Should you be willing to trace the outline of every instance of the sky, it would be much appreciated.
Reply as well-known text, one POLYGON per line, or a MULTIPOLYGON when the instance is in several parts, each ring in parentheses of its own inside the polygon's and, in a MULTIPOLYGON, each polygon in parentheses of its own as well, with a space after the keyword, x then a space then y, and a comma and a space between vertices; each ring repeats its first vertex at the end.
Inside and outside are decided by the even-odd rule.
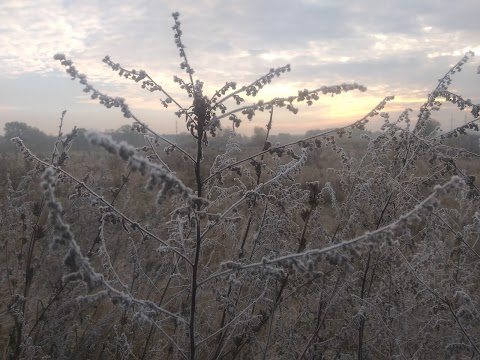
MULTIPOLYGON (((74 126, 100 130, 115 129, 130 123, 118 109, 107 109, 85 94, 77 81, 72 81, 60 64, 52 59, 56 52, 64 53, 97 90, 111 95, 124 97, 135 115, 161 134, 186 131, 184 120, 175 118, 173 106, 165 109, 159 101, 160 93, 148 93, 136 83, 120 77, 101 61, 105 55, 129 69, 143 69, 184 106, 189 106, 189 99, 173 80, 173 75, 188 79, 179 65, 181 61, 174 43, 172 11, 179 11, 184 43, 191 67, 195 70, 194 78, 203 81, 205 94, 212 94, 228 81, 235 81, 239 86, 249 84, 272 68, 290 64, 293 71, 283 75, 261 91, 256 98, 246 98, 247 104, 280 96, 296 95, 299 90, 350 82, 361 83, 369 89, 366 93, 353 92, 333 97, 323 97, 311 107, 301 106, 297 116, 285 110, 275 111, 273 133, 303 133, 308 130, 342 126, 361 118, 387 95, 397 96, 386 109, 393 117, 406 108, 418 109, 446 71, 470 49, 477 54, 454 79, 450 90, 480 103, 480 75, 476 75, 480 62, 480 26, 478 22, 478 0, 462 0, 451 2, 440 0, 362 0, 195 0, 171 1, 157 0, 81 0, 0 0, 0 134, 6 122, 23 121, 50 134, 57 133, 61 111, 67 110, 64 131, 74 126)), ((446 107, 437 117, 446 129, 472 119, 471 115, 446 107)), ((262 114, 250 121, 244 119, 239 131, 250 135, 255 126, 265 127, 269 114, 262 114)), ((379 126, 381 120, 373 120, 372 127, 379 126)), ((231 126, 226 119, 222 124, 225 129, 231 126)))

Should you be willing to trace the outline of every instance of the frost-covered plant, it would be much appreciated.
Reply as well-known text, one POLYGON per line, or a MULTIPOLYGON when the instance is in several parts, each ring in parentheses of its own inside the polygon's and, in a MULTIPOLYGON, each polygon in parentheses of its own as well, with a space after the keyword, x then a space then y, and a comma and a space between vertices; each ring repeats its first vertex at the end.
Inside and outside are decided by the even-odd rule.
POLYGON ((126 118, 133 120, 132 130, 144 134, 146 145, 140 149, 95 132, 87 135, 91 143, 106 150, 125 163, 125 172, 115 186, 106 187, 105 178, 92 172, 78 177, 67 166, 69 144, 75 136, 58 137, 51 160, 40 159, 18 138, 11 139, 36 166, 24 179, 25 183, 42 173, 43 198, 40 205, 33 205, 35 220, 47 206, 50 220, 41 230, 42 238, 48 238, 51 250, 39 249, 35 242, 40 230, 38 225, 25 224, 29 207, 22 182, 16 191, 9 184, 6 200, 15 205, 2 227, 24 221, 21 227, 12 226, 1 246, 5 253, 9 304, 5 312, 12 319, 6 353, 12 358, 41 357, 55 348, 56 357, 88 356, 127 358, 241 359, 246 358, 433 358, 462 356, 479 357, 480 237, 479 191, 475 182, 479 154, 448 144, 448 137, 478 129, 479 105, 448 90, 452 77, 474 54, 470 52, 448 71, 422 106, 413 125, 408 108, 394 121, 382 110, 394 96, 388 96, 358 121, 286 144, 273 144, 270 137, 276 107, 298 113, 297 103, 311 105, 323 95, 337 95, 350 90, 367 91, 364 86, 354 83, 298 91, 298 95, 246 103, 277 77, 290 70, 289 65, 273 69, 244 87, 231 82, 207 97, 186 55, 178 13, 174 13, 174 35, 187 80, 174 76, 174 80, 192 101, 188 108, 175 99, 144 70, 128 70, 107 56, 102 60, 117 74, 140 84, 145 90, 161 93, 164 107, 174 106, 177 116, 183 119, 195 145, 184 148, 151 130, 120 97, 113 98, 96 89, 63 53, 55 55, 71 77, 106 108, 118 107, 126 118), (441 105, 440 98, 458 105, 461 110, 469 109, 475 119, 454 131, 438 136, 424 131, 441 105), (235 130, 244 118, 251 119, 263 111, 270 115, 262 148, 244 157, 235 130), (11 247, 18 247, 16 234, 30 231, 29 254, 43 260, 22 269, 20 261, 12 272, 11 247), (363 151, 350 152, 344 149, 350 138, 363 131, 370 117, 383 118, 381 134, 364 133, 363 151), (28 289, 42 280, 39 270, 48 268, 56 277, 56 285, 34 298, 28 289), (227 120, 232 124, 223 154, 212 154, 208 144, 225 126, 227 120), (191 167, 189 179, 175 172, 180 157, 191 167), (35 300, 42 304, 34 316, 28 310, 35 300), (306 160, 319 153, 321 162, 310 166, 306 160), (56 335, 60 326, 66 331, 63 343, 56 335), (327 171, 321 170, 325 161, 337 164, 327 171), (24 285, 13 286, 24 275, 24 285), (56 259, 54 270, 47 260, 56 259), (301 181, 307 174, 314 181, 301 181), (164 155, 158 150, 165 141, 164 155), (67 151, 58 154, 59 144, 67 151), (149 204, 143 201, 152 193, 149 204))

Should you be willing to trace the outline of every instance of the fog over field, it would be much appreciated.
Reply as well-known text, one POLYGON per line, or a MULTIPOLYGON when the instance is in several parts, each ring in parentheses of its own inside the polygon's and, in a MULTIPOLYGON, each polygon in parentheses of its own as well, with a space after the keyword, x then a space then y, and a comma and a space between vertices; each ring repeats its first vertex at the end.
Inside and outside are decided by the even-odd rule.
POLYGON ((286 360, 366 360, 413 359, 480 360, 480 77, 478 12, 473 1, 458 1, 447 6, 441 1, 295 1, 20 1, 0 1, 0 177, 0 355, 9 360, 83 359, 286 360))

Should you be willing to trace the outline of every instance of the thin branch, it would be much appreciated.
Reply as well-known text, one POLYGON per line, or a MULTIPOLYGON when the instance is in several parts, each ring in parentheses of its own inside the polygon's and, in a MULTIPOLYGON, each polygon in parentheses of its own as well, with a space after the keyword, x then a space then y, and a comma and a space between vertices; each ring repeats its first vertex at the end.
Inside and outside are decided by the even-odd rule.
POLYGON ((134 221, 124 214, 114 206, 111 206, 111 204, 89 187, 82 181, 79 180, 69 173, 61 168, 56 166, 51 165, 41 160, 28 149, 19 138, 13 138, 20 142, 24 148, 35 161, 42 165, 46 168, 50 167, 56 171, 64 175, 74 182, 79 185, 101 202, 108 207, 112 211, 134 227, 139 229, 142 233, 147 235, 170 249, 184 260, 189 264, 192 265, 191 261, 183 254, 174 248, 138 223, 134 221))
POLYGON ((257 153, 253 155, 225 166, 215 172, 211 174, 203 180, 203 184, 207 183, 211 179, 218 175, 220 173, 237 165, 252 159, 256 157, 273 151, 304 142, 323 136, 336 132, 350 128, 353 128, 357 126, 361 126, 367 121, 369 117, 375 116, 379 110, 383 109, 387 102, 394 98, 391 96, 387 96, 368 114, 362 118, 348 125, 341 127, 336 128, 329 130, 310 136, 304 138, 300 140, 294 141, 283 145, 275 146, 257 153))
POLYGON ((353 239, 334 244, 320 249, 313 249, 298 253, 288 254, 281 257, 271 259, 263 258, 261 262, 246 264, 231 262, 225 264, 229 269, 218 272, 199 282, 199 286, 204 284, 216 278, 227 275, 231 273, 272 265, 285 263, 293 259, 317 256, 330 252, 337 249, 350 246, 363 241, 370 242, 375 241, 377 237, 382 238, 382 234, 386 233, 387 235, 398 226, 403 226, 409 218, 415 215, 424 208, 428 206, 433 199, 436 199, 441 192, 451 188, 461 186, 461 180, 457 177, 452 177, 452 179, 442 186, 437 186, 432 194, 427 197, 423 201, 408 212, 401 216, 397 220, 374 231, 365 233, 353 239))

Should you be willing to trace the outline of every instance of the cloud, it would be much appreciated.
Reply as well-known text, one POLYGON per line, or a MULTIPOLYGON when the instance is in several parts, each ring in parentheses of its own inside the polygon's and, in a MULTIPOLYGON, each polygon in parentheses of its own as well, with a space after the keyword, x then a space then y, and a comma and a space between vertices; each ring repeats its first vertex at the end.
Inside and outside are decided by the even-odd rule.
POLYGON ((3 54, 9 54, 0 61, 0 75, 5 76, 16 76, 26 73, 48 73, 54 70, 52 59, 53 54, 61 48, 65 51, 78 53, 84 51, 90 32, 100 28, 100 22, 94 11, 84 6, 79 7, 78 12, 70 13, 59 2, 45 1, 7 1, 0 4, 0 15, 2 22, 0 33, 0 41, 3 54))
POLYGON ((22 108, 15 106, 8 105, 4 105, 0 104, 0 111, 12 111, 21 110, 22 108))
MULTIPOLYGON (((293 72, 284 75, 262 93, 266 98, 295 94, 297 90, 353 81, 367 84, 372 101, 394 93, 401 98, 419 99, 435 87, 435 81, 470 48, 480 51, 480 28, 476 25, 474 0, 459 0, 454 7, 446 8, 443 2, 436 0, 408 0, 379 3, 373 0, 359 2, 314 0, 293 1, 287 0, 266 1, 250 0, 235 2, 216 0, 188 0, 175 3, 166 1, 86 0, 81 2, 69 0, 5 0, 0 3, 0 42, 2 50, 0 57, 0 79, 20 79, 27 75, 49 90, 50 99, 45 99, 43 94, 31 94, 27 101, 33 105, 42 97, 44 106, 56 106, 68 86, 72 87, 69 104, 79 106, 91 101, 78 83, 60 82, 52 79, 69 79, 52 57, 55 52, 64 52, 100 91, 126 98, 132 108, 147 112, 150 117, 156 110, 163 117, 165 113, 158 102, 159 94, 149 94, 141 90, 138 85, 120 77, 100 61, 107 54, 127 68, 145 69, 174 96, 185 102, 189 100, 172 80, 172 74, 187 78, 178 65, 181 61, 173 40, 171 12, 178 10, 181 14, 183 39, 196 79, 204 80, 206 93, 212 93, 229 81, 248 84, 274 67, 291 63, 293 72), (43 77, 50 82, 39 81, 43 77)), ((466 96, 475 98, 479 84, 464 77, 455 84, 466 96)), ((320 109, 304 112, 308 116, 322 113, 320 109)), ((3 106, 19 106, 14 99, 3 106)), ((479 65, 478 59, 473 59, 473 65, 479 65)), ((2 93, 9 90, 0 86, 2 93)), ((473 71, 471 65, 466 71, 473 71)))

